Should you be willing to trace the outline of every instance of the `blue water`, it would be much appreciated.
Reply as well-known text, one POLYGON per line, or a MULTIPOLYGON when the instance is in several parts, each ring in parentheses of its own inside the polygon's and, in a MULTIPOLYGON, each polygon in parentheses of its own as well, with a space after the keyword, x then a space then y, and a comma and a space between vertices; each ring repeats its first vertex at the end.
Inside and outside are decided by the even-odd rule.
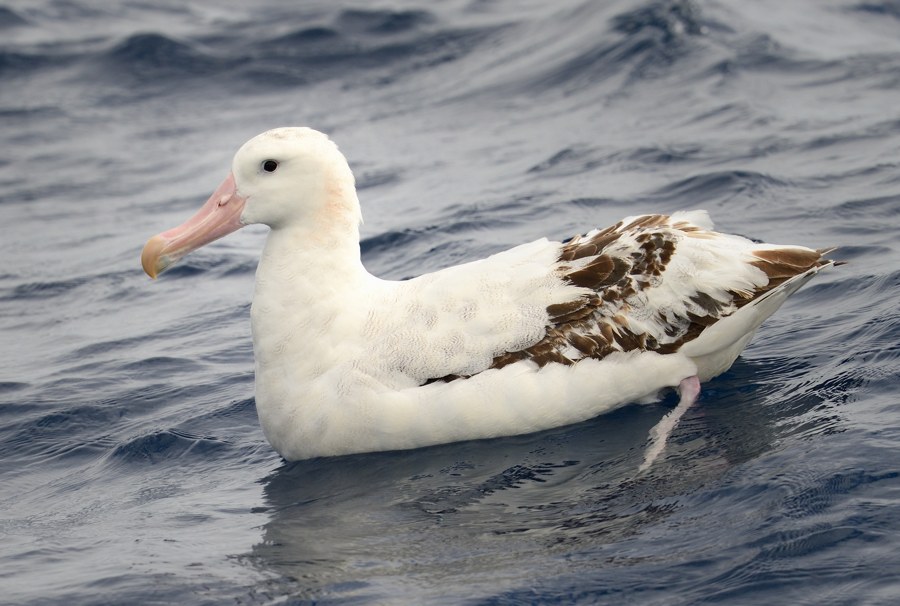
POLYGON ((330 2, 0 0, 0 602, 14 604, 498 604, 893 604, 900 600, 900 262, 900 4, 893 0, 552 2, 505 0, 330 2), (186 219, 226 174, 234 150, 251 135, 281 125, 310 125, 333 135, 358 175, 364 210, 364 262, 374 274, 402 279, 545 236, 563 238, 632 214, 706 207, 721 229, 773 242, 835 247, 846 264, 821 275, 767 322, 733 369, 710 383, 649 475, 636 476, 648 432, 673 403, 627 407, 583 424, 527 436, 286 464, 266 445, 255 416, 248 313, 255 265, 266 231, 250 227, 193 254, 155 283, 142 274, 138 258, 145 239, 186 219))

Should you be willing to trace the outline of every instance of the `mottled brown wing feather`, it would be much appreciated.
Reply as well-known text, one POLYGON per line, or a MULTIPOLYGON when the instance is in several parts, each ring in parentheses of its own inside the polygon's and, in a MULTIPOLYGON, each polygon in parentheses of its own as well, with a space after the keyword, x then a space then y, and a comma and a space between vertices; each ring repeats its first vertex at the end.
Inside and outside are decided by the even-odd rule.
MULTIPOLYGON (((594 291, 575 301, 550 305, 546 308, 549 319, 545 335, 540 341, 523 350, 503 353, 494 358, 490 368, 498 369, 521 360, 530 360, 541 367, 551 363, 571 365, 585 358, 601 359, 613 352, 626 352, 635 350, 671 353, 700 335, 704 329, 775 288, 789 278, 830 262, 822 257, 828 250, 815 251, 793 248, 759 250, 752 253, 758 258, 751 263, 766 274, 769 282, 751 292, 729 292, 730 299, 724 303, 704 292, 696 292, 690 297, 694 310, 683 317, 659 318, 664 326, 663 334, 656 335, 632 330, 627 317, 642 300, 641 293, 662 275, 674 254, 680 237, 713 238, 715 234, 686 222, 673 222, 667 215, 648 215, 639 217, 626 224, 620 222, 603 230, 574 238, 562 246, 558 260, 559 275, 574 285, 594 291), (625 256, 611 254, 607 250, 627 233, 639 245, 625 256)), ((452 375, 435 380, 447 381, 462 377, 452 375)))

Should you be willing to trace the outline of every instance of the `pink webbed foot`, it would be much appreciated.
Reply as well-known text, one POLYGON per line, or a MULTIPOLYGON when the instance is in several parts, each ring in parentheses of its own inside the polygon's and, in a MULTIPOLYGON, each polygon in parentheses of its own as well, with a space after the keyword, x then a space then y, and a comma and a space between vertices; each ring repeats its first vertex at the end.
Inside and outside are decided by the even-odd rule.
POLYGON ((687 411, 697 400, 701 389, 699 380, 697 376, 690 376, 681 381, 678 387, 680 398, 679 402, 675 409, 666 414, 650 431, 650 443, 645 453, 644 459, 638 470, 640 472, 646 471, 660 455, 664 449, 667 440, 680 420, 687 411))

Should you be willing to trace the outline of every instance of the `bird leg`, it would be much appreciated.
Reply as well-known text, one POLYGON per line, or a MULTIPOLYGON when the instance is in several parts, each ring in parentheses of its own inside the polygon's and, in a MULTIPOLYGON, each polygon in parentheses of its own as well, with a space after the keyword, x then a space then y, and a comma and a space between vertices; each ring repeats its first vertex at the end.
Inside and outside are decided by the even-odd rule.
POLYGON ((667 440, 680 420, 687 411, 696 401, 700 392, 700 383, 698 377, 694 375, 686 378, 679 383, 678 389, 680 400, 676 408, 665 415, 650 431, 650 444, 645 452, 644 460, 637 471, 643 472, 648 469, 663 451, 667 440))

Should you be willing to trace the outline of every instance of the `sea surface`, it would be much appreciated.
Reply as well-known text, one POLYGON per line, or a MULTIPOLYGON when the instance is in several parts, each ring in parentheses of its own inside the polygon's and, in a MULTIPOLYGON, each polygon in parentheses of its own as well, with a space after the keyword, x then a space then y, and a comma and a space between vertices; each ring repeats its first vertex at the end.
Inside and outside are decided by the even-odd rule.
POLYGON ((138 604, 699 604, 886 605, 900 603, 900 3, 895 0, 563 0, 326 1, 0 0, 0 603, 21 605, 138 604), (649 474, 637 475, 649 430, 675 403, 633 405, 583 423, 537 434, 420 449, 286 463, 267 445, 255 412, 249 308, 264 228, 247 228, 193 254, 154 283, 142 273, 138 256, 147 238, 188 218, 226 175, 235 149, 263 129, 304 124, 331 134, 356 172, 365 216, 362 247, 365 266, 380 276, 401 280, 545 236, 561 239, 633 214, 705 208, 722 230, 768 241, 830 248, 847 264, 822 273, 769 320, 731 370, 709 383, 649 474))

